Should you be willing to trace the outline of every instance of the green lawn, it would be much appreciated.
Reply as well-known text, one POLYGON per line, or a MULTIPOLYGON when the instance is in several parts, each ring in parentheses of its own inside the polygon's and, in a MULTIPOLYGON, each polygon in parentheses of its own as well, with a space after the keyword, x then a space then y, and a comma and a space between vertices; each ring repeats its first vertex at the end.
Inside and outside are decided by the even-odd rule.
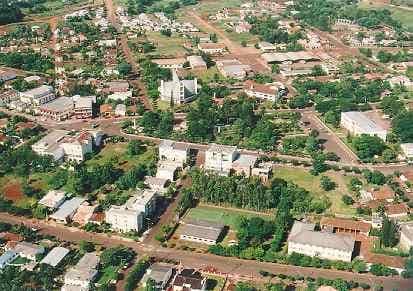
POLYGON ((117 273, 120 268, 119 266, 109 266, 101 270, 101 275, 98 281, 98 284, 103 285, 105 285, 109 283, 113 280, 117 280, 118 278, 118 273, 117 273))
POLYGON ((200 1, 200 3, 194 6, 189 6, 188 9, 194 9, 197 13, 206 14, 214 14, 220 10, 224 8, 233 8, 240 7, 242 2, 241 0, 227 0, 223 1, 215 0, 211 0, 209 1, 200 1))
POLYGON ((18 265, 23 265, 29 262, 29 260, 25 258, 19 256, 11 262, 11 264, 18 265))
MULTIPOLYGON (((36 10, 23 9, 23 11, 28 17, 35 16, 54 16, 66 13, 68 13, 81 7, 88 4, 98 4, 103 2, 100 0, 71 0, 67 1, 61 0, 47 0, 42 4, 45 8, 45 10, 42 10, 39 8, 36 10)), ((38 5, 40 4, 35 4, 38 5)))
POLYGON ((342 196, 349 193, 346 185, 348 184, 351 178, 350 176, 345 176, 339 173, 333 171, 329 171, 318 176, 313 176, 306 169, 283 167, 277 167, 274 171, 274 177, 281 178, 288 181, 291 181, 311 192, 316 197, 328 197, 332 204, 329 210, 330 212, 348 215, 352 215, 355 214, 355 209, 345 205, 342 201, 342 196), (337 188, 331 191, 324 191, 320 186, 320 180, 322 175, 328 176, 337 183, 337 188))
POLYGON ((260 214, 252 212, 244 211, 242 209, 236 210, 211 207, 202 205, 191 209, 187 214, 186 218, 195 219, 207 220, 213 222, 219 222, 223 223, 233 229, 236 225, 237 221, 240 216, 244 216, 249 218, 252 217, 260 217, 266 219, 271 219, 273 216, 266 214, 260 214))
POLYGON ((175 57, 180 57, 185 56, 187 52, 184 48, 185 39, 174 32, 171 37, 165 36, 158 32, 147 32, 146 34, 149 41, 155 43, 156 49, 148 55, 158 56, 156 55, 174 58, 175 57))

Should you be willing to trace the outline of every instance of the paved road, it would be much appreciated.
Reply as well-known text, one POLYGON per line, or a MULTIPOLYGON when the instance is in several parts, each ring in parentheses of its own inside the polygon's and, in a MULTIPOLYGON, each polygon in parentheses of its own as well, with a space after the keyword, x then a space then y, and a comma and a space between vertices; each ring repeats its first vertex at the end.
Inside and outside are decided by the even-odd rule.
POLYGON ((346 280, 355 280, 373 285, 378 284, 383 285, 386 291, 395 288, 399 290, 408 290, 413 284, 413 280, 407 280, 396 277, 378 277, 367 274, 355 274, 343 271, 329 270, 323 270, 311 268, 284 265, 280 264, 261 262, 216 256, 211 254, 198 253, 173 249, 163 248, 136 242, 114 236, 103 234, 88 233, 79 229, 66 227, 58 224, 50 224, 43 221, 14 216, 4 213, 0 213, 0 221, 16 224, 24 223, 26 226, 38 228, 41 233, 55 236, 60 239, 65 241, 78 242, 81 240, 87 240, 108 247, 115 246, 121 244, 132 248, 140 255, 145 254, 159 258, 172 259, 176 261, 180 261, 185 266, 196 268, 203 268, 209 266, 216 267, 219 272, 230 274, 235 277, 241 277, 253 279, 263 280, 258 271, 263 270, 276 274, 281 273, 289 275, 298 275, 331 278, 342 278, 346 280))

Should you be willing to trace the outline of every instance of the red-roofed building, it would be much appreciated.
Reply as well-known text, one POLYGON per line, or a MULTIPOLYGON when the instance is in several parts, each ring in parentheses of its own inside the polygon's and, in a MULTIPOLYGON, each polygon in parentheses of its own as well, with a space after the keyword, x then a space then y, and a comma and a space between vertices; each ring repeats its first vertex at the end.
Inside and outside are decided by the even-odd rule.
POLYGON ((320 222, 320 225, 322 229, 328 229, 334 232, 334 233, 345 232, 343 233, 361 234, 368 235, 371 228, 371 224, 364 222, 355 220, 339 218, 329 217, 323 217, 320 222))
POLYGON ((388 217, 391 218, 398 219, 406 217, 410 212, 410 210, 408 206, 404 203, 400 203, 402 204, 390 204, 385 206, 385 211, 388 217))

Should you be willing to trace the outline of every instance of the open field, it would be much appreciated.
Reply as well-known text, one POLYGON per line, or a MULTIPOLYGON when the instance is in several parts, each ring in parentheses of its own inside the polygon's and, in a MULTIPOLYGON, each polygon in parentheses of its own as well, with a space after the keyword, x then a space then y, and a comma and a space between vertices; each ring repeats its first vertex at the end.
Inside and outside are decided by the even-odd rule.
POLYGON ((331 203, 330 212, 339 214, 350 215, 355 214, 355 209, 345 205, 342 201, 342 196, 345 194, 350 194, 346 186, 349 182, 351 178, 350 176, 345 176, 339 173, 333 171, 329 171, 318 176, 313 176, 307 170, 298 168, 278 167, 274 170, 274 177, 281 178, 293 182, 311 192, 316 197, 328 197, 331 203), (326 192, 320 186, 320 180, 323 175, 330 177, 337 185, 336 189, 326 192))
POLYGON ((360 2, 360 7, 363 8, 368 9, 381 8, 385 8, 391 11, 392 15, 395 19, 400 21, 405 28, 411 32, 413 32, 413 9, 411 10, 406 9, 399 7, 391 6, 388 4, 377 1, 370 1, 364 0, 360 2))
POLYGON ((216 13, 218 11, 223 9, 224 8, 233 8, 240 7, 242 2, 241 0, 227 0, 223 1, 215 0, 210 0, 206 1, 200 1, 200 3, 194 6, 189 6, 188 9, 192 9, 203 15, 207 15, 216 13))
POLYGON ((252 212, 240 209, 239 210, 231 209, 219 208, 203 205, 193 208, 187 213, 186 218, 206 220, 214 222, 218 222, 223 223, 228 226, 232 229, 236 227, 237 221, 240 216, 251 217, 260 217, 266 219, 271 219, 272 215, 267 214, 263 213, 261 214, 256 212, 252 212))
POLYGON ((154 55, 154 56, 158 55, 163 56, 176 57, 185 56, 187 52, 183 46, 186 40, 174 32, 171 37, 169 37, 162 35, 158 32, 147 32, 147 37, 148 41, 155 43, 156 49, 148 55, 154 55))
POLYGON ((23 199, 24 195, 22 189, 21 182, 17 179, 10 179, 10 176, 9 179, 3 179, 2 183, 0 184, 4 185, 1 188, 3 197, 7 200, 13 201, 15 203, 23 199))
POLYGON ((22 10, 26 16, 26 20, 33 17, 46 16, 55 16, 65 14, 80 8, 87 5, 96 5, 103 4, 103 0, 72 0, 68 1, 60 0, 49 0, 42 4, 35 4, 38 5, 35 10, 31 10, 26 8, 22 10))

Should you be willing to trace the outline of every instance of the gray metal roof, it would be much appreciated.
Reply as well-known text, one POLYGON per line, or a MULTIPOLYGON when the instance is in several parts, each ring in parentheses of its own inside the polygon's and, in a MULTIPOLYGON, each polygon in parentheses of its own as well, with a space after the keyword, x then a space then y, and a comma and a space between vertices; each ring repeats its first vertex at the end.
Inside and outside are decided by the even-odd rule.
POLYGON ((55 213, 53 213, 50 217, 57 220, 65 220, 69 217, 73 215, 77 209, 85 200, 84 198, 79 197, 75 197, 71 199, 64 202, 55 213))
POLYGON ((74 105, 73 101, 71 97, 60 97, 48 103, 41 105, 41 109, 45 110, 56 111, 65 111, 71 109, 73 109, 74 105))
POLYGON ((204 220, 191 220, 187 219, 181 227, 181 233, 184 235, 205 239, 216 241, 219 237, 224 227, 224 225, 220 223, 217 223, 204 220))
POLYGON ((44 257, 40 263, 42 263, 50 265, 54 267, 56 267, 63 258, 70 252, 68 249, 61 247, 55 247, 48 253, 46 257, 44 257))
POLYGON ((379 132, 386 131, 385 129, 380 126, 372 120, 362 112, 354 111, 350 111, 348 112, 342 112, 342 116, 345 116, 350 119, 359 127, 364 131, 364 132, 373 134, 374 133, 379 132))

